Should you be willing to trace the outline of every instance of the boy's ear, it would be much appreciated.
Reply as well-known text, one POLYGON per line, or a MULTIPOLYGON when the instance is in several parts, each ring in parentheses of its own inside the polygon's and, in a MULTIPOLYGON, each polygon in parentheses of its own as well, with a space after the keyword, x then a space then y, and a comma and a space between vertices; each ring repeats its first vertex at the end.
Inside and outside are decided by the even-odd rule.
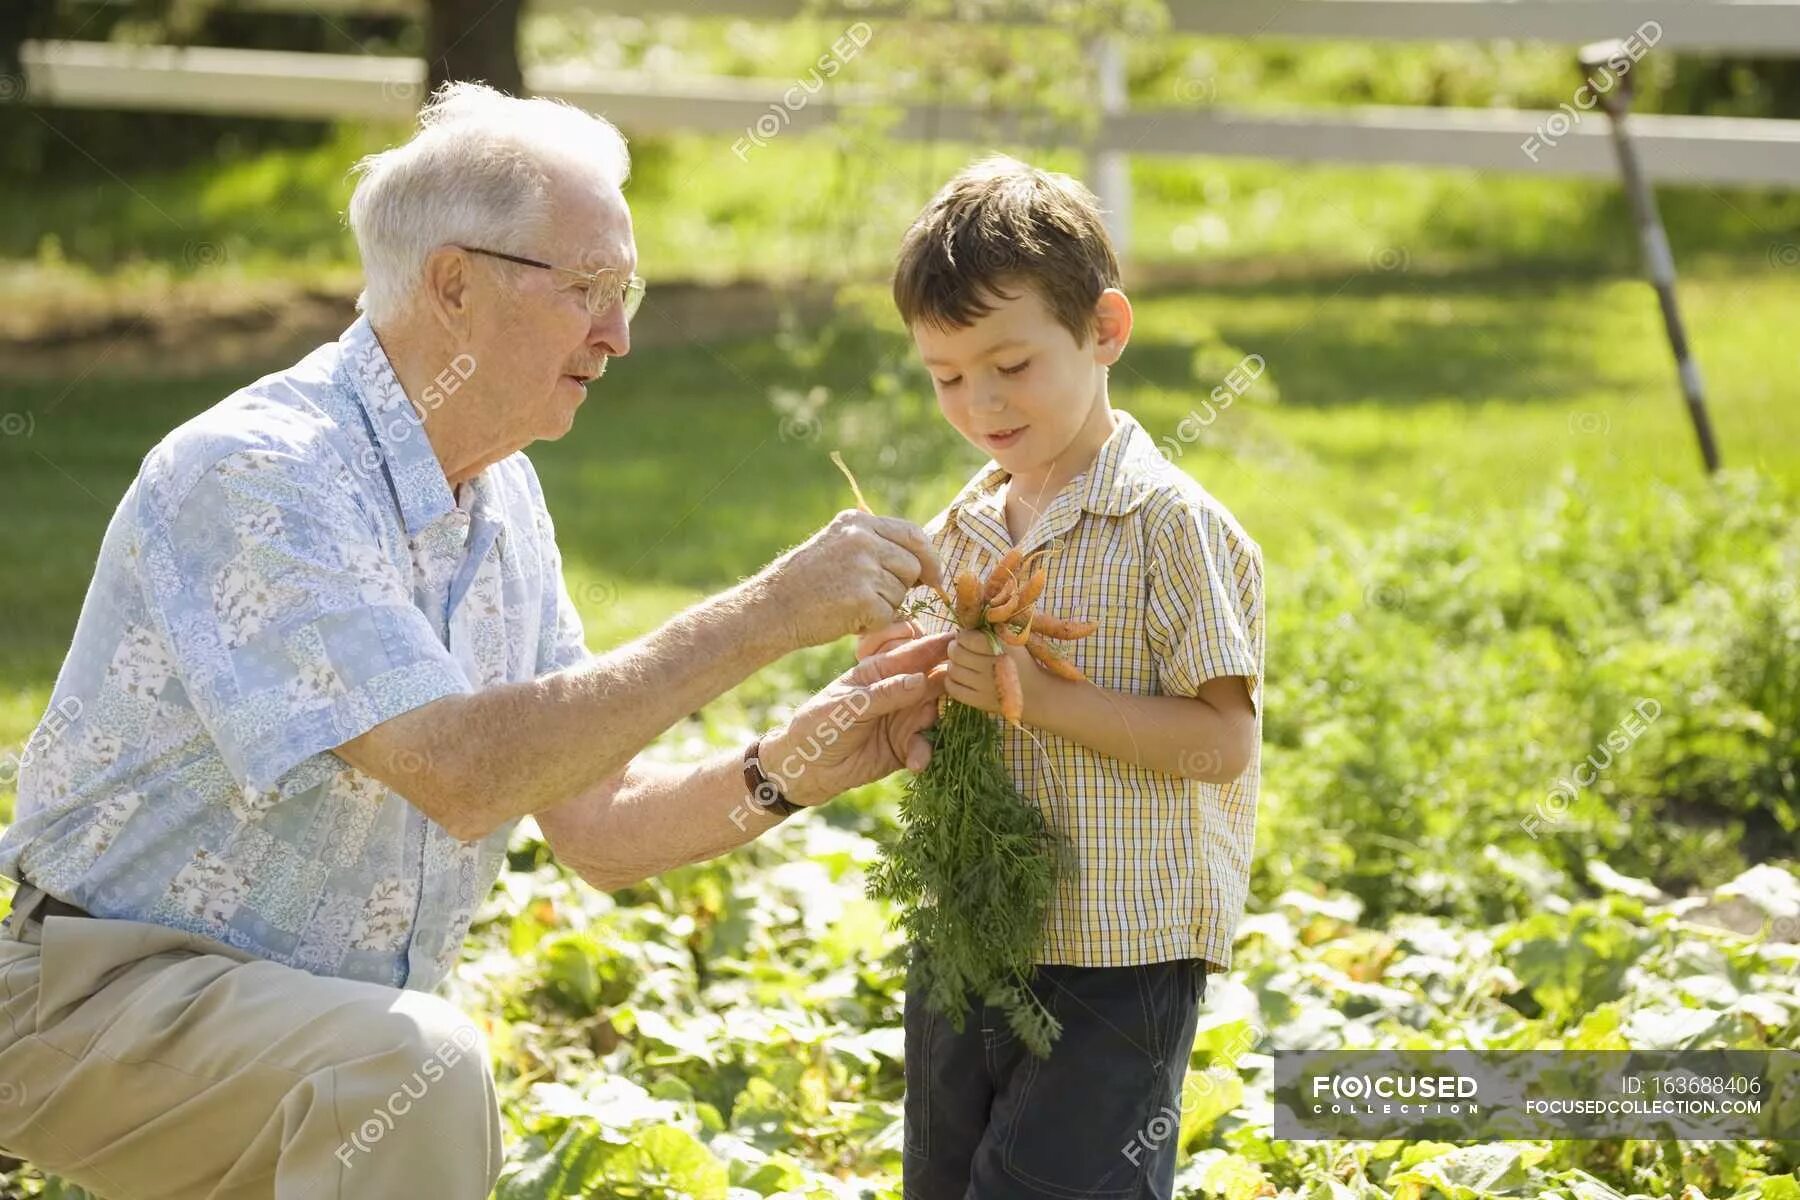
POLYGON ((1133 323, 1133 313, 1128 299, 1120 289, 1108 288, 1102 292, 1095 305, 1095 360, 1101 366, 1111 366, 1119 360, 1129 339, 1133 323))

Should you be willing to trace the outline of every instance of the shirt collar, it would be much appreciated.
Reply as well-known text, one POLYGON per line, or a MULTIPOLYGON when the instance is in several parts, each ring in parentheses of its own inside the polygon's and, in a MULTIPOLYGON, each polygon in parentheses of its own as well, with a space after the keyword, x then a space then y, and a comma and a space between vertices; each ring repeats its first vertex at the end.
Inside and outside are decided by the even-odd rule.
POLYGON ((348 327, 339 340, 345 373, 368 418, 376 448, 387 465, 388 473, 407 534, 415 535, 458 507, 448 481, 424 431, 421 413, 406 394, 366 315, 348 327))
MULTIPOLYGON (((1047 508, 1046 512, 1072 504, 1095 515, 1120 516, 1132 511, 1148 495, 1148 483, 1156 468, 1165 459, 1141 424, 1124 409, 1114 409, 1115 427, 1087 470, 1070 482, 1047 508)), ((1011 476, 998 463, 990 460, 951 502, 950 510, 977 509, 1011 476)))
POLYGON ((1165 460, 1149 435, 1130 413, 1115 409, 1116 426, 1087 474, 1088 483, 1081 499, 1082 508, 1097 515, 1121 516, 1130 512, 1147 497, 1152 476, 1165 460))

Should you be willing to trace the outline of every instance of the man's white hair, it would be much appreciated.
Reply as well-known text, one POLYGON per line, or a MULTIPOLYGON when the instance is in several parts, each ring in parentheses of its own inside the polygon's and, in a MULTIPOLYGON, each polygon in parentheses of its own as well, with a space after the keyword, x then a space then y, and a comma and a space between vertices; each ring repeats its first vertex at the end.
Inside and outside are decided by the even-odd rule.
POLYGON ((603 186, 622 190, 630 172, 624 138, 609 121, 563 102, 546 98, 515 98, 483 84, 455 82, 440 86, 420 113, 420 130, 407 143, 362 159, 351 170, 358 178, 347 215, 361 255, 365 287, 356 305, 376 323, 393 320, 407 311, 428 254, 439 245, 458 243, 504 252, 528 254, 549 225, 551 180, 558 175, 587 173, 603 186))

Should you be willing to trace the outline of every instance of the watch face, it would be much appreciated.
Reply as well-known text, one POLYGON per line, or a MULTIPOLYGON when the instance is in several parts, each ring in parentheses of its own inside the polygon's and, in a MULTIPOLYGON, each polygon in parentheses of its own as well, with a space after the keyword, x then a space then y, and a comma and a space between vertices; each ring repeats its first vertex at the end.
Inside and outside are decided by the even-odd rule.
POLYGON ((764 808, 778 807, 784 799, 778 787, 771 781, 765 778, 753 790, 753 798, 758 805, 764 808))

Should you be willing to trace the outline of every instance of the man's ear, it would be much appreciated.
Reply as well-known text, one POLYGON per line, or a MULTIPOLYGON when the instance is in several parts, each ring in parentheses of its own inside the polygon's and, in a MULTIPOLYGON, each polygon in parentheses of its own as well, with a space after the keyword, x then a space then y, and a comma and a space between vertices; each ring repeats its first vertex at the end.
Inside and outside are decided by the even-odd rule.
POLYGON ((1096 302, 1094 311, 1095 331, 1094 353, 1096 362, 1103 366, 1112 366, 1122 355, 1133 327, 1133 313, 1128 299, 1120 289, 1108 288, 1103 291, 1096 302))
POLYGON ((473 265, 469 255, 457 246, 438 246, 429 253, 424 265, 422 284, 425 302, 440 325, 459 343, 466 341, 472 324, 473 265))

